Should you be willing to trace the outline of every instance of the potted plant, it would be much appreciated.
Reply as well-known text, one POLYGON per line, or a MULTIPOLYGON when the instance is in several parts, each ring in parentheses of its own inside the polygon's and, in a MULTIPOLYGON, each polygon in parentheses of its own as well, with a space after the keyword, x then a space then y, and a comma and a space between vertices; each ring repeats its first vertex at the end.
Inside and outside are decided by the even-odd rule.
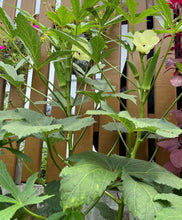
MULTIPOLYGON (((39 219, 84 219, 92 208, 96 206, 104 193, 108 196, 118 205, 117 220, 122 219, 125 204, 135 219, 167 219, 169 215, 173 217, 182 215, 180 207, 181 198, 180 193, 182 186, 182 180, 154 162, 149 162, 135 159, 136 154, 142 142, 151 136, 159 139, 176 138, 182 133, 180 128, 166 120, 165 117, 173 105, 166 111, 162 118, 158 119, 144 118, 144 108, 150 92, 155 83, 171 47, 175 34, 181 31, 181 22, 177 23, 173 22, 169 5, 165 0, 156 0, 156 4, 140 14, 136 14, 137 1, 133 0, 125 0, 125 7, 121 7, 119 0, 103 2, 100 7, 97 0, 91 1, 85 0, 81 5, 79 1, 71 1, 72 7, 70 11, 63 5, 54 12, 47 12, 48 17, 56 24, 54 28, 45 27, 25 11, 21 11, 15 20, 16 25, 11 21, 5 11, 0 7, 0 17, 6 29, 1 28, 5 35, 11 40, 24 62, 28 63, 47 87, 52 96, 45 97, 48 101, 40 103, 55 106, 65 113, 65 118, 58 119, 45 115, 39 108, 37 104, 32 102, 37 111, 21 108, 0 112, 1 140, 1 148, 8 144, 16 143, 18 145, 28 137, 33 136, 42 140, 46 143, 52 160, 60 171, 60 181, 54 181, 45 185, 34 173, 26 182, 24 191, 20 192, 9 175, 4 164, 0 160, 0 185, 6 189, 11 195, 0 195, 1 208, 0 219, 24 219, 29 214, 39 219), (111 54, 112 50, 107 51, 107 43, 108 39, 105 30, 109 26, 125 20, 129 22, 132 28, 125 43, 117 37, 116 42, 125 47, 131 55, 135 52, 139 54, 142 69, 141 74, 135 65, 135 61, 126 61, 133 74, 134 80, 130 82, 135 86, 138 95, 140 106, 140 115, 136 118, 132 117, 120 99, 129 99, 135 103, 135 97, 127 92, 117 93, 105 75, 103 68, 105 63, 120 73, 118 69, 112 65, 104 58, 111 54), (119 136, 125 145, 128 157, 123 157, 112 154, 117 142, 107 155, 97 152, 84 152, 74 155, 75 147, 88 127, 96 122, 92 115, 106 115, 112 118, 113 122, 107 125, 105 129, 118 131, 119 136), (159 30, 148 30, 134 31, 134 26, 142 21, 148 16, 156 16, 162 26, 159 30), (48 80, 41 71, 41 67, 53 61, 58 84, 58 86, 53 85, 54 89, 50 89, 48 80), (69 158, 63 158, 56 152, 55 143, 60 140, 67 141, 69 152, 69 158), (83 89, 77 91, 76 97, 71 97, 70 92, 71 74, 75 74, 83 89), (88 110, 83 118, 80 112, 83 102, 88 101, 85 97, 92 99, 96 104, 96 110, 88 110), (107 99, 115 96, 125 109, 118 113, 107 104, 107 99), (160 57, 161 47, 166 33, 170 33, 171 41, 161 61, 160 57), (44 186, 44 195, 36 195, 33 186, 36 180, 44 186), (19 50, 14 41, 17 36, 25 47, 28 57, 19 50), (44 61, 40 61, 42 42, 47 46, 47 57, 44 61), (157 50, 153 57, 146 61, 146 56, 155 45, 157 50), (84 129, 77 141, 73 143, 73 132, 84 129), (107 190, 116 189, 122 193, 119 198, 115 197, 107 190), (91 78, 98 72, 102 74, 103 80, 99 80, 91 78), (55 159, 53 153, 66 165, 63 169, 55 159), (79 109, 76 115, 72 115, 72 108, 78 104, 79 109), (122 137, 122 133, 127 133, 128 139, 127 144, 122 137), (41 203, 41 206, 34 211, 32 205, 41 203), (87 85, 98 91, 86 91, 87 85), (131 140, 133 133, 136 137, 134 145, 131 140), (76 60, 84 61, 84 67, 76 60), (163 34, 161 40, 156 34, 163 34), (34 27, 28 22, 34 22, 34 27), (82 205, 88 205, 85 210, 82 205), (51 42, 53 51, 49 46, 51 42), (99 104, 102 109, 97 109, 99 104)), ((17 74, 16 68, 9 64, 0 61, 0 66, 5 73, 0 74, 2 78, 6 79, 22 93, 22 86, 27 86, 23 74, 17 74)), ((24 160, 31 160, 27 156, 12 147, 11 150, 25 165, 24 160)), ((173 104, 182 97, 180 95, 173 104)), ((36 93, 42 94, 37 89, 36 93)), ((97 206, 103 207, 103 203, 97 206)))

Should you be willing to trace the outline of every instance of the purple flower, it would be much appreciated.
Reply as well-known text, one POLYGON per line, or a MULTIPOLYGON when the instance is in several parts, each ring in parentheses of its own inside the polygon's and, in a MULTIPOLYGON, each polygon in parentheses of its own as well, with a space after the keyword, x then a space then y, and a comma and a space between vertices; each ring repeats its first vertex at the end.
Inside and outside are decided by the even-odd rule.
POLYGON ((34 28, 39 29, 41 28, 37 25, 33 25, 34 28))
MULTIPOLYGON (((179 137, 171 139, 158 142, 157 145, 163 148, 167 151, 170 152, 170 161, 167 162, 164 166, 166 169, 174 173, 178 173, 182 171, 182 134, 180 134, 179 137)), ((174 116, 177 122, 177 126, 181 128, 182 130, 182 109, 178 110, 174 110, 170 111, 174 116)))
POLYGON ((0 50, 4 49, 6 48, 2 45, 1 47, 0 45, 0 50))

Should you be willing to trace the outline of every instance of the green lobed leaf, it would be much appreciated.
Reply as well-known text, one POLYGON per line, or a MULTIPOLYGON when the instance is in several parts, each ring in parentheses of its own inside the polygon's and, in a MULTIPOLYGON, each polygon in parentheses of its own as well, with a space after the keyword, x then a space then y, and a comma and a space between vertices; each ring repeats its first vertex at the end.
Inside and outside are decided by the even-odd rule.
POLYGON ((57 121, 57 122, 62 124, 63 126, 63 130, 66 131, 77 131, 83 128, 91 125, 95 123, 95 120, 91 117, 78 118, 75 116, 73 116, 68 118, 55 120, 57 121))
POLYGON ((107 111, 97 110, 89 110, 85 113, 87 114, 94 115, 107 115, 121 122, 130 132, 141 131, 146 131, 157 134, 157 135, 168 138, 178 137, 182 132, 182 130, 178 127, 172 123, 171 123, 164 119, 160 119, 142 118, 137 118, 131 117, 129 113, 126 111, 122 111, 118 113, 119 114, 113 112, 106 109, 103 109, 107 111))
POLYGON ((23 206, 31 205, 32 204, 36 204, 41 202, 53 196, 51 195, 39 196, 39 194, 35 191, 38 191, 34 188, 35 182, 37 179, 38 174, 36 173, 34 174, 28 178, 27 182, 26 183, 23 191, 21 192, 20 190, 19 192, 16 199, 21 202, 23 206))
POLYGON ((10 176, 7 170, 6 165, 2 162, 4 161, 0 160, 0 185, 10 193, 11 193, 11 194, 15 199, 18 198, 19 192, 19 190, 14 182, 10 176))
POLYGON ((5 146, 1 147, 3 148, 10 151, 11 152, 15 155, 16 155, 17 158, 22 159, 25 161, 27 161, 31 163, 33 162, 31 158, 22 152, 18 150, 7 147, 3 147, 5 146))
MULTIPOLYGON (((112 92, 111 88, 110 87, 106 81, 104 80, 100 80, 98 79, 94 80, 88 77, 87 76, 84 80, 87 84, 91 85, 94 89, 101 91, 108 92, 112 92)), ((114 89, 114 86, 113 87, 114 89)))
POLYGON ((0 19, 5 26, 7 30, 9 35, 12 37, 14 36, 15 25, 14 24, 10 17, 9 17, 5 11, 1 6, 0 9, 0 19))
POLYGON ((128 133, 128 129, 122 124, 120 123, 116 123, 110 122, 102 126, 105 130, 112 131, 117 131, 118 130, 123 133, 128 133))
POLYGON ((37 32, 33 26, 31 26, 26 18, 22 13, 18 13, 17 17, 15 20, 17 25, 16 34, 22 41, 28 52, 30 56, 34 62, 37 68, 40 64, 41 52, 41 43, 39 35, 38 36, 37 32))
POLYGON ((104 49, 105 43, 104 39, 103 38, 99 36, 96 36, 92 38, 91 39, 89 42, 89 44, 91 48, 92 59, 97 63, 99 63, 101 61, 102 57, 102 50, 104 49))
POLYGON ((130 17, 129 21, 133 26, 135 23, 136 9, 138 3, 136 2, 138 1, 132 0, 125 0, 126 3, 129 11, 130 17))
POLYGON ((18 87, 24 83, 24 75, 22 74, 18 75, 16 70, 12 65, 6 64, 1 61, 0 62, 0 69, 2 69, 6 73, 8 74, 0 74, 0 78, 1 77, 9 81, 10 83, 11 84, 16 87, 18 87))
POLYGON ((22 207, 23 206, 20 202, 20 204, 16 204, 9 207, 5 209, 0 211, 0 220, 11 220, 16 211, 22 207))
POLYGON ((59 50, 61 51, 56 51, 52 53, 51 54, 50 56, 46 58, 46 60, 41 63, 39 67, 40 68, 45 65, 50 63, 52 61, 56 61, 62 58, 61 57, 61 56, 68 55, 70 55, 72 52, 69 50, 61 50, 63 51, 59 50))
POLYGON ((72 11, 73 9, 73 14, 76 18, 77 20, 79 18, 80 14, 80 1, 78 0, 69 0, 71 1, 72 11))
POLYGON ((157 4, 157 7, 156 7, 159 13, 161 13, 165 19, 167 24, 168 24, 168 25, 172 30, 174 29, 174 25, 175 25, 172 20, 171 11, 168 3, 164 0, 156 0, 157 4))
POLYGON ((12 203, 16 204, 18 202, 16 200, 8 196, 2 195, 0 195, 0 203, 3 203, 1 202, 6 203, 12 203))
POLYGON ((169 202, 170 202, 170 204, 174 207, 182 209, 182 196, 180 196, 170 193, 166 194, 157 194, 155 197, 156 202, 158 200, 165 200, 169 202))
POLYGON ((108 157, 103 154, 97 154, 98 157, 93 157, 96 155, 91 152, 85 152, 82 156, 80 161, 80 155, 76 155, 69 159, 78 162, 72 167, 65 167, 60 175, 61 179, 61 184, 60 188, 61 194, 61 198, 63 206, 63 211, 73 206, 78 207, 81 205, 90 203, 95 199, 102 195, 102 194, 108 185, 118 177, 118 173, 112 170, 112 165, 108 159, 108 157), (87 157, 83 157, 83 155, 86 156, 87 157))
POLYGON ((164 168, 153 162, 149 162, 132 158, 128 158, 115 155, 112 155, 111 158, 114 168, 117 169, 124 168, 129 175, 133 177, 137 178, 141 180, 153 182, 164 185, 169 186, 176 189, 182 189, 182 179, 181 179, 164 168))
POLYGON ((124 202, 127 206, 129 210, 136 219, 137 216, 140 220, 153 219, 158 211, 162 209, 163 206, 158 202, 153 200, 155 196, 156 196, 158 192, 151 186, 142 182, 137 181, 132 178, 124 168, 122 174, 123 186, 123 190, 124 202))
POLYGON ((182 220, 182 211, 180 207, 180 209, 172 208, 165 208, 163 209, 159 212, 157 214, 155 219, 153 220, 165 220, 163 219, 168 220, 182 220))
POLYGON ((85 54, 92 58, 92 57, 89 51, 86 50, 84 46, 80 43, 81 41, 79 43, 79 39, 76 38, 70 35, 70 34, 60 30, 53 30, 54 34, 55 34, 63 40, 67 41, 73 45, 74 45, 84 52, 85 54))
POLYGON ((47 11, 47 15, 49 18, 50 19, 55 23, 61 27, 65 27, 66 25, 70 23, 74 20, 74 16, 70 13, 65 5, 61 5, 61 7, 60 7, 56 10, 56 14, 55 12, 47 11))

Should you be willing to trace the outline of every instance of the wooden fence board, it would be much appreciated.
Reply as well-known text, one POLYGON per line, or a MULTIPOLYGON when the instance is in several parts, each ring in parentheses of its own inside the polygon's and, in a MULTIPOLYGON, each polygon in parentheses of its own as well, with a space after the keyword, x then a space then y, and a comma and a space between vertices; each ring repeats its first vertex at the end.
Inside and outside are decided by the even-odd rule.
MULTIPOLYGON (((176 88, 171 85, 170 82, 170 77, 174 76, 173 75, 174 70, 170 70, 165 73, 165 67, 163 66, 157 80, 155 84, 154 90, 155 110, 155 117, 160 119, 173 102, 175 97, 176 97, 176 88)), ((164 165, 168 160, 169 162, 169 153, 161 148, 160 147, 156 156, 156 162, 160 164, 160 165, 164 165)), ((170 39, 166 38, 162 46, 161 52, 161 56, 163 56, 164 55, 166 50, 168 47, 170 39)), ((170 119, 171 122, 175 123, 175 121, 173 117, 169 114, 165 117, 169 119, 170 119)), ((159 28, 159 26, 157 20, 154 20, 154 27, 155 29, 159 28)), ((171 58, 175 58, 175 54, 174 53, 172 54, 171 52, 170 56, 171 58)), ((175 104, 174 109, 177 109, 177 105, 176 106, 175 104)))
MULTIPOLYGON (((102 126, 110 121, 112 121, 112 119, 106 116, 101 115, 99 121, 99 152, 106 153, 110 151, 118 137, 118 136, 117 132, 112 132, 105 130, 102 126)), ((113 42, 112 42, 108 44, 108 49, 115 48, 115 50, 112 54, 112 55, 107 58, 107 61, 117 68, 120 66, 121 60, 121 47, 113 42)), ((110 83, 115 86, 115 92, 118 93, 120 92, 120 76, 117 71, 113 70, 111 70, 105 72, 105 76, 109 79, 110 83)), ((120 35, 121 33, 121 24, 116 24, 118 25, 114 25, 108 29, 108 35, 112 38, 110 39, 115 39, 115 37, 120 35)), ((110 106, 118 112, 120 111, 120 104, 116 98, 111 98, 107 100, 107 101, 110 106)), ((119 153, 119 146, 117 146, 113 152, 114 153, 119 153)), ((111 67, 107 66, 106 64, 106 69, 111 67)))
MULTIPOLYGON (((33 172, 38 172, 40 171, 41 161, 42 145, 42 141, 31 137, 26 141, 25 148, 25 154, 27 154, 33 161, 33 163, 27 163, 33 172)), ((47 93, 47 89, 45 85, 43 83, 38 76, 38 75, 34 70, 33 74, 32 85, 33 88, 38 90, 42 93, 46 95, 47 93)), ((52 24, 48 18, 46 14, 46 8, 43 3, 42 1, 41 3, 39 19, 39 22, 46 26, 46 25, 51 26, 52 24)), ((31 99, 34 103, 35 102, 39 100, 46 101, 45 98, 40 95, 34 91, 32 91, 31 94, 31 99)), ((49 65, 44 65, 46 66, 42 67, 40 71, 43 73, 46 78, 48 78, 49 72, 49 65)), ((25 181, 30 175, 29 171, 25 168, 23 168, 22 175, 22 181, 25 181)), ((42 54, 41 61, 45 60, 47 56, 46 51, 46 47, 44 44, 42 47, 42 54)), ((46 112, 46 106, 44 105, 40 105, 39 107, 45 114, 46 112)), ((30 105, 30 109, 35 110, 34 106, 30 105)), ((55 2, 54 0, 50 2, 49 0, 50 4, 54 4, 55 2)))
MULTIPOLYGON (((13 179, 15 178, 16 166, 17 159, 14 154, 13 155, 10 151, 3 149, 4 154, 5 153, 1 158, 6 165, 9 172, 13 179)), ((17 106, 22 104, 21 100, 22 101, 19 97, 19 94, 16 89, 12 86, 11 87, 9 97, 9 102, 8 109, 12 109, 13 108, 12 104, 17 106)), ((5 0, 7 1, 3 1, 3 7, 6 12, 11 19, 14 19, 15 17, 15 15, 16 9, 9 5, 13 5, 16 6, 17 2, 16 0, 5 0)), ((5 87, 4 83, 0 85, 4 86, 2 88, 1 86, 2 95, 4 91, 2 91, 5 87)), ((8 145, 7 147, 9 147, 8 145)))

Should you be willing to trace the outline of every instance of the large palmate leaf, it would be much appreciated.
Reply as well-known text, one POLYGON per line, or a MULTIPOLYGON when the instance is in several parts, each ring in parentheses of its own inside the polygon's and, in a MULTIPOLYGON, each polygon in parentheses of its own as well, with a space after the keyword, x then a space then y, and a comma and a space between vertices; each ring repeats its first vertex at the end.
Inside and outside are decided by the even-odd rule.
POLYGON ((79 160, 75 166, 71 167, 65 167, 61 173, 61 185, 60 189, 61 193, 61 198, 63 206, 63 210, 65 210, 72 207, 72 206, 77 207, 84 204, 89 204, 95 199, 102 195, 107 186, 118 177, 118 173, 112 170, 112 165, 106 156, 102 154, 98 154, 94 159, 94 155, 87 153, 87 161, 78 159, 78 158, 73 156, 72 160, 79 160))
POLYGON ((141 180, 153 182, 160 184, 169 186, 176 189, 182 189, 182 179, 181 179, 164 168, 153 162, 149 162, 141 160, 130 158, 123 157, 115 155, 112 155, 111 158, 112 162, 114 165, 115 169, 124 168, 127 173, 131 176, 137 178, 141 180))
MULTIPOLYGON (((107 115, 121 122, 130 132, 141 131, 146 131, 157 134, 157 135, 168 138, 178 137, 182 132, 182 131, 180 128, 164 119, 160 119, 142 118, 137 118, 131 117, 129 113, 126 111, 122 111, 118 113, 118 114, 113 111, 109 110, 108 111, 109 107, 107 109, 103 109, 107 111, 97 110, 89 110, 85 113, 92 115, 107 115)), ((102 102, 102 107, 104 103, 104 106, 108 105, 106 103, 102 102)))
POLYGON ((182 197, 174 194, 157 194, 155 198, 156 201, 168 201, 171 205, 172 206, 163 209, 158 213, 157 214, 155 219, 157 220, 170 219, 179 220, 177 219, 182 219, 182 197))
MULTIPOLYGON (((1 125, 1 130, 3 131, 3 135, 7 134, 5 133, 10 133, 16 135, 20 138, 25 138, 25 137, 33 135, 39 138, 43 139, 42 134, 41 136, 38 134, 43 133, 50 134, 58 132, 69 131, 75 131, 80 130, 80 129, 91 125, 96 122, 95 121, 92 117, 78 118, 75 116, 63 119, 56 119, 52 117, 48 117, 44 115, 34 111, 27 109, 19 108, 14 110, 0 111, 0 121, 8 120, 1 125)), ((55 138, 64 138, 64 136, 56 135, 55 138)), ((53 136, 50 137, 54 138, 53 136)))
POLYGON ((37 32, 34 27, 30 25, 30 24, 26 18, 22 13, 18 13, 16 20, 17 27, 16 32, 16 34, 21 40, 28 51, 29 56, 31 57, 37 67, 39 67, 40 63, 41 51, 41 43, 39 35, 38 36, 37 32))
POLYGON ((13 203, 13 205, 5 209, 0 211, 0 220, 10 220, 17 210, 27 205, 40 203, 41 202, 46 199, 47 199, 53 196, 43 196, 39 197, 39 195, 35 192, 37 191, 33 187, 37 178, 37 174, 32 175, 27 181, 27 182, 23 191, 23 192, 20 191, 10 176, 3 161, 0 160, 0 185, 5 189, 11 194, 13 198, 6 196, 1 195, 0 198, 0 203, 2 202, 13 203))
POLYGON ((134 216, 144 220, 147 219, 154 219, 156 213, 162 209, 163 207, 160 202, 156 200, 156 196, 160 190, 158 189, 162 186, 178 189, 182 189, 182 180, 157 164, 135 159, 118 156, 114 155, 110 157, 100 153, 99 152, 89 152, 85 152, 72 156, 70 160, 77 163, 72 167, 68 167, 64 168, 61 174, 61 198, 64 212, 67 208, 78 207, 84 204, 88 204, 99 196, 101 196, 104 191, 110 183, 120 177, 122 178, 123 182, 121 189, 123 193, 125 203, 134 216))
POLYGON ((148 219, 152 220, 158 211, 162 209, 162 205, 157 201, 154 201, 154 198, 158 193, 153 187, 145 183, 134 180, 127 172, 124 168, 122 174, 123 186, 123 190, 124 202, 127 206, 129 210, 132 214, 134 217, 138 217, 140 220, 144 220, 148 219))

